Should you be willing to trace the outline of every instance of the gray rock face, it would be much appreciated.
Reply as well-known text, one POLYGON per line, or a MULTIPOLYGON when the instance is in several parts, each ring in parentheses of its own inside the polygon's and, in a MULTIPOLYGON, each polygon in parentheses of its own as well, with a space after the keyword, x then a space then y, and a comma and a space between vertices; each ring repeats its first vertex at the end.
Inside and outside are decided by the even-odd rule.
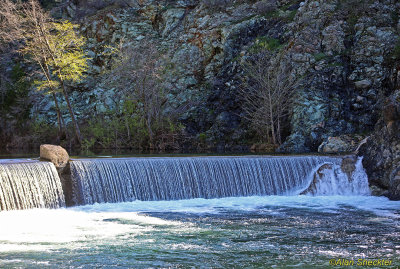
POLYGON ((399 132, 400 120, 400 91, 397 91, 386 99, 385 105, 383 111, 383 119, 378 123, 375 131, 365 144, 360 147, 359 154, 360 156, 364 156, 363 164, 367 171, 371 183, 382 189, 388 190, 388 195, 390 199, 400 200, 400 136, 399 132))
MULTIPOLYGON (((169 68, 166 73, 166 84, 170 91, 165 113, 187 107, 179 117, 190 137, 206 134, 208 143, 224 148, 231 148, 252 137, 249 122, 241 117, 242 107, 238 92, 243 76, 241 65, 260 38, 271 38, 279 40, 280 48, 272 53, 271 61, 276 61, 279 51, 284 54, 283 60, 294 65, 293 76, 304 78, 297 90, 298 94, 288 119, 290 126, 289 135, 278 151, 283 152, 314 152, 329 137, 335 137, 345 134, 371 133, 379 118, 383 101, 391 90, 392 70, 389 61, 399 35, 398 22, 392 14, 400 11, 400 5, 391 0, 365 1, 355 10, 353 6, 336 0, 320 1, 226 1, 224 6, 220 7, 197 0, 173 1, 114 1, 102 6, 93 1, 71 1, 69 9, 64 12, 66 16, 83 18, 81 31, 89 40, 87 52, 92 58, 89 78, 77 86, 72 96, 78 116, 82 121, 95 112, 102 113, 108 109, 112 110, 118 102, 118 89, 105 89, 101 83, 101 73, 109 68, 112 62, 107 48, 117 45, 122 40, 130 46, 137 46, 144 39, 149 39, 169 55, 169 68), (93 16, 78 16, 92 9, 93 16), (224 123, 221 115, 230 122, 224 123)), ((43 115, 43 119, 54 117, 53 102, 49 96, 39 100, 32 114, 43 115)), ((70 122, 69 115, 65 113, 66 122, 70 122)))
POLYGON ((359 89, 365 89, 369 88, 372 84, 373 83, 369 80, 367 79, 363 79, 365 80, 358 81, 354 83, 356 88, 359 89))
POLYGON ((283 152, 316 151, 319 145, 330 137, 335 137, 344 134, 371 133, 378 120, 385 94, 392 90, 390 65, 388 59, 399 35, 395 21, 391 16, 393 10, 399 11, 399 5, 391 1, 377 1, 360 3, 357 12, 345 3, 334 11, 335 16, 326 16, 322 14, 330 14, 338 1, 305 1, 299 10, 291 29, 288 34, 296 37, 291 50, 295 51, 294 58, 297 67, 302 70, 298 73, 306 74, 306 83, 299 89, 300 93, 293 108, 291 123, 292 133, 278 151, 283 152), (345 14, 351 13, 355 21, 349 21, 345 14), (292 143, 296 139, 298 143, 292 143))

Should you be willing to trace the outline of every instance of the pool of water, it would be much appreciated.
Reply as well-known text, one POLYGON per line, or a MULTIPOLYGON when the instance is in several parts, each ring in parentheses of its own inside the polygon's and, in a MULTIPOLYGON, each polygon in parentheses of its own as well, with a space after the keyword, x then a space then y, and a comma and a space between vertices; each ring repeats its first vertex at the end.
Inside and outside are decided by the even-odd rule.
POLYGON ((385 198, 365 196, 328 196, 324 197, 300 196, 267 196, 265 197, 254 197, 168 201, 133 202, 110 204, 97 204, 56 210, 42 209, 0 212, 0 268, 7 268, 107 268, 285 268, 289 267, 312 268, 327 268, 331 259, 341 259, 354 260, 356 264, 358 259, 384 259, 391 260, 391 266, 400 266, 400 202, 389 201, 385 198))

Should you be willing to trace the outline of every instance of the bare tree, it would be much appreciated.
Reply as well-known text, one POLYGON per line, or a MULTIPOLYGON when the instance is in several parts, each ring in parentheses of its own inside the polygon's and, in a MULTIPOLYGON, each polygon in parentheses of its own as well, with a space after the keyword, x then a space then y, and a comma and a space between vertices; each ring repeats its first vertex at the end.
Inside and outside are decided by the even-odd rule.
POLYGON ((299 83, 299 79, 292 74, 292 69, 288 61, 283 61, 283 56, 280 52, 277 57, 271 57, 271 52, 267 50, 263 50, 255 55, 245 62, 244 67, 245 77, 240 92, 243 102, 244 117, 250 121, 253 129, 257 132, 260 137, 277 146, 282 143, 281 135, 284 121, 288 116, 295 97, 296 89, 299 83))
POLYGON ((145 124, 149 139, 149 144, 150 148, 154 148, 155 130, 162 125, 162 109, 167 100, 164 87, 161 76, 162 67, 162 56, 155 45, 151 42, 146 40, 142 40, 140 45, 136 47, 121 45, 113 67, 111 71, 106 77, 109 82, 108 86, 117 88, 123 98, 135 104, 136 110, 140 115, 145 124))

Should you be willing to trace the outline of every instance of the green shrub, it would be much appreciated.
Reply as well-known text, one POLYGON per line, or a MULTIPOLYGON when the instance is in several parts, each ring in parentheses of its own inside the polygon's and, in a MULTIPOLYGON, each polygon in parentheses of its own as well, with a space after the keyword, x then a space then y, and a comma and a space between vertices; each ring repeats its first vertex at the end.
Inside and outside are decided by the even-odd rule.
POLYGON ((297 15, 297 10, 293 10, 289 12, 286 18, 288 20, 286 21, 292 22, 294 20, 296 13, 297 15))
POLYGON ((316 61, 318 62, 322 60, 327 58, 327 55, 326 54, 321 52, 322 53, 317 53, 313 55, 316 61))
POLYGON ((201 3, 207 8, 213 11, 216 11, 225 10, 226 8, 231 2, 230 0, 202 0, 201 3))
POLYGON ((257 53, 265 49, 270 51, 274 51, 281 48, 283 46, 282 45, 278 39, 266 37, 264 36, 262 37, 258 37, 255 42, 254 45, 248 50, 252 53, 257 53))
POLYGON ((392 54, 395 59, 396 60, 400 60, 400 38, 399 38, 396 43, 392 54))
POLYGON ((205 144, 207 139, 207 135, 204 133, 200 133, 198 136, 198 138, 200 142, 201 143, 205 144))

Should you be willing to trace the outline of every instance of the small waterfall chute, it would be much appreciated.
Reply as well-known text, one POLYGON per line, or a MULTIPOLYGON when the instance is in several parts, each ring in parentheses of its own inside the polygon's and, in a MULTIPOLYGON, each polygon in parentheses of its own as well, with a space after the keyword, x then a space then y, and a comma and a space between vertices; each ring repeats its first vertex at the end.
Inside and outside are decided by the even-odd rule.
POLYGON ((306 189, 301 192, 301 194, 322 195, 369 195, 370 193, 366 172, 362 165, 362 158, 358 158, 357 160, 354 160, 354 168, 349 171, 347 169, 343 169, 343 164, 340 165, 336 163, 329 162, 325 163, 318 167, 310 174, 309 183, 306 189))
POLYGON ((65 200, 59 176, 54 165, 48 162, 27 162, 11 163, 0 163, 0 210, 11 210, 37 208, 56 208, 65 206, 65 200))

